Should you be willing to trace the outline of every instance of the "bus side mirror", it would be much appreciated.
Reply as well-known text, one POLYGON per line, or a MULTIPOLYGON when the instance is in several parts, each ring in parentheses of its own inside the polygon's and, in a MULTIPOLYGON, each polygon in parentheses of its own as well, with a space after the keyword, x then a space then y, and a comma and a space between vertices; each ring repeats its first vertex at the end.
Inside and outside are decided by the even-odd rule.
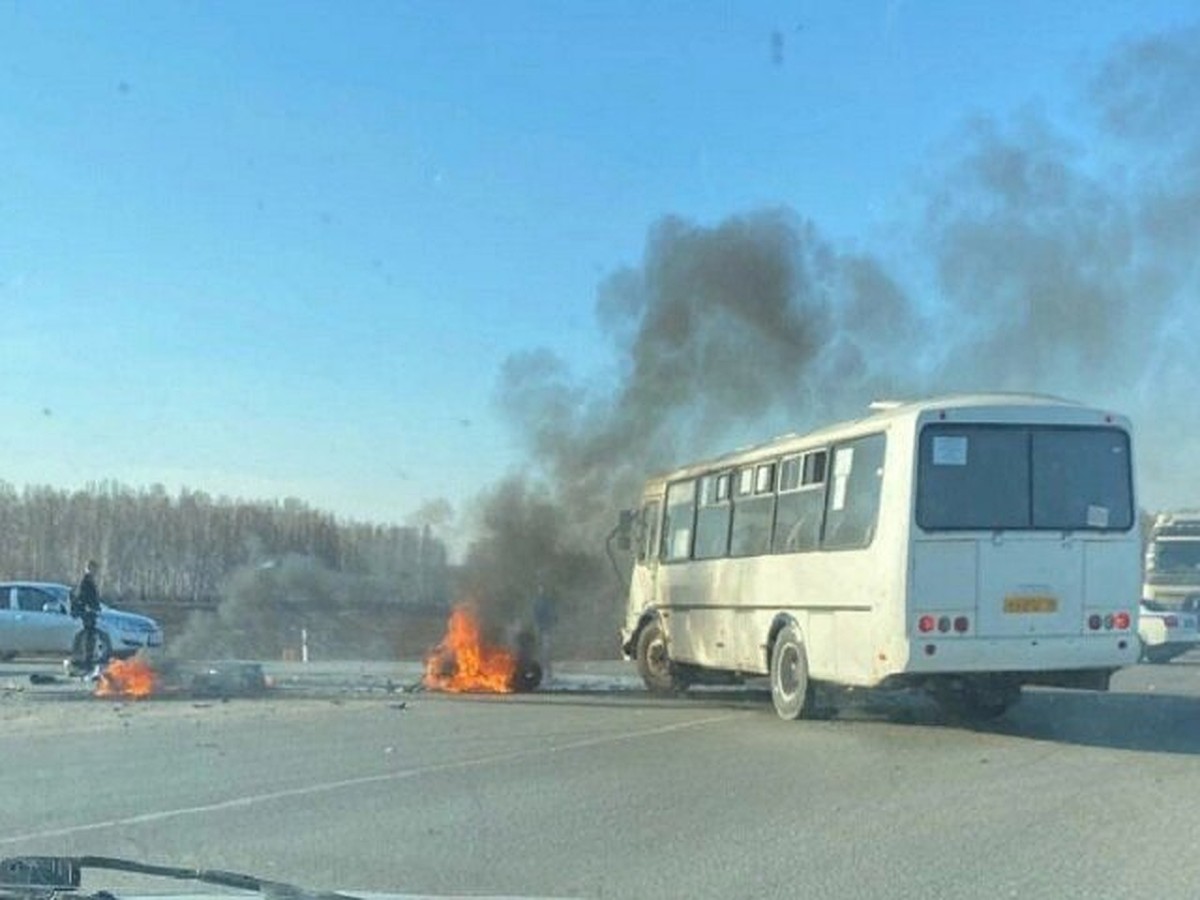
POLYGON ((616 544, 618 548, 624 551, 630 550, 632 546, 632 536, 636 518, 634 510, 620 510, 618 522, 616 529, 616 544))

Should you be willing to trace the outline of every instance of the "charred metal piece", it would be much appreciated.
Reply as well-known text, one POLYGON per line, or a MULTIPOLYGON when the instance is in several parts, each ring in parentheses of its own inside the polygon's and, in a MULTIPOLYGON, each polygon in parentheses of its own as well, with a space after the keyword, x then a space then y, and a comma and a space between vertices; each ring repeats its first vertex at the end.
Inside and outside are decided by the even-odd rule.
POLYGON ((210 697, 243 696, 261 694, 267 690, 268 683, 261 664, 254 662, 218 662, 205 665, 192 673, 188 686, 193 696, 210 697))

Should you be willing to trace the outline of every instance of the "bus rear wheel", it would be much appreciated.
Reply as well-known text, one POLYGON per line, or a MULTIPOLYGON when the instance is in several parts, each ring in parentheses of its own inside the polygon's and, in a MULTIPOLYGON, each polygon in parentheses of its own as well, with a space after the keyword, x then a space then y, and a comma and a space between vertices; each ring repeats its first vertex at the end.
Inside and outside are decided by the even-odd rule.
POLYGON ((682 673, 670 659, 665 632, 659 622, 651 622, 644 626, 638 637, 636 658, 638 670, 648 691, 653 694, 668 695, 687 689, 687 682, 682 673))
POLYGON ((965 722, 981 722, 993 720, 1003 715, 1021 699, 1021 690, 1019 684, 1003 683, 992 684, 984 682, 979 684, 969 684, 953 688, 934 690, 934 699, 947 717, 954 721, 965 722))
POLYGON ((770 679, 772 702, 777 715, 783 720, 795 720, 810 715, 813 711, 813 687, 808 674, 807 654, 798 627, 788 624, 778 634, 772 647, 770 662, 770 679))

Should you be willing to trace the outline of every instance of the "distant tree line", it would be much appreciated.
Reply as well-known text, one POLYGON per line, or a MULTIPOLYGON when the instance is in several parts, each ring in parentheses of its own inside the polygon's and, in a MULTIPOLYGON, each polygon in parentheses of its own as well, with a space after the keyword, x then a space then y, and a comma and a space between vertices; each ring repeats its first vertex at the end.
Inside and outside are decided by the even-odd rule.
POLYGON ((448 590, 447 548, 428 529, 341 521, 296 499, 271 502, 237 500, 185 489, 173 497, 160 485, 138 489, 106 481, 75 492, 38 485, 20 489, 0 480, 0 577, 75 582, 87 558, 102 563, 102 594, 108 599, 161 603, 210 604, 220 600, 223 584, 232 573, 247 566, 271 565, 285 556, 311 558, 332 572, 368 576, 385 586, 383 600, 423 606, 445 604, 448 590))

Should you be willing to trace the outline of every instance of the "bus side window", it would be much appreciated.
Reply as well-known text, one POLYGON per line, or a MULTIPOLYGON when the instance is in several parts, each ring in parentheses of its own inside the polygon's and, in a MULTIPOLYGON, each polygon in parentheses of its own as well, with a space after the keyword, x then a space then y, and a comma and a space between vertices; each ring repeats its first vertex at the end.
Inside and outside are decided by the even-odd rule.
POLYGON ((772 546, 773 552, 784 553, 815 549, 818 545, 824 508, 824 486, 826 451, 820 450, 786 460, 782 463, 774 536, 772 546))
POLYGON ((700 481, 699 509, 697 513, 694 555, 695 559, 708 559, 724 557, 728 551, 731 512, 730 497, 731 472, 704 476, 700 481))
POLYGON ((669 485, 667 493, 666 504, 666 517, 663 528, 662 558, 666 561, 686 560, 691 556, 693 525, 695 506, 696 483, 693 479, 669 485))
POLYGON ((883 435, 872 435, 834 447, 827 497, 825 525, 822 546, 827 549, 844 549, 865 547, 870 544, 874 534, 878 512, 884 460, 885 439, 883 435))
POLYGON ((730 556, 750 556, 769 552, 771 545, 771 535, 774 510, 775 464, 771 463, 740 470, 737 486, 738 490, 734 502, 730 556))
POLYGON ((658 546, 659 536, 659 521, 660 505, 658 500, 646 503, 641 512, 640 535, 637 558, 639 562, 645 562, 656 556, 655 550, 658 546))

